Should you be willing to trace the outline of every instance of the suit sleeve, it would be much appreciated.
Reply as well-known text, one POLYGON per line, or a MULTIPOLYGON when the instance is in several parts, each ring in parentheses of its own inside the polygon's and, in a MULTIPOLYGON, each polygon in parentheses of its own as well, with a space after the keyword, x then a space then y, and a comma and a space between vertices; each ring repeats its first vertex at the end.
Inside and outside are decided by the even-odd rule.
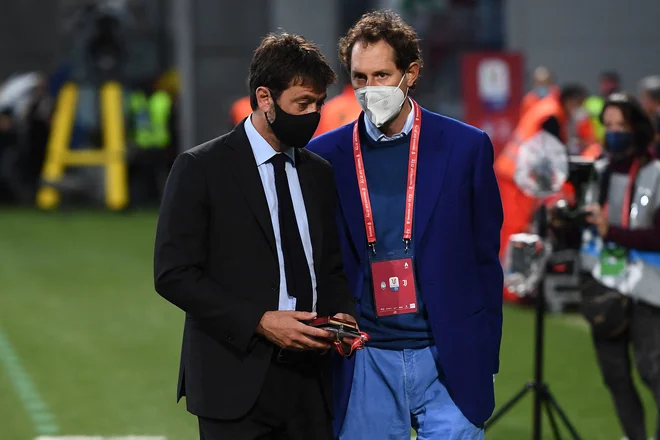
POLYGON ((325 258, 326 258, 328 274, 327 278, 328 290, 332 295, 332 314, 345 313, 357 319, 357 315, 353 300, 343 268, 342 256, 336 220, 336 213, 338 205, 337 193, 334 184, 334 176, 330 170, 328 183, 326 191, 328 195, 328 214, 325 220, 327 226, 324 235, 325 239, 324 248, 326 253, 325 258))
POLYGON ((473 179, 473 229, 475 244, 475 251, 478 269, 478 278, 481 282, 481 287, 485 300, 485 305, 491 321, 492 340, 494 345, 493 373, 497 373, 499 369, 499 351, 501 340, 502 326, 503 273, 499 258, 500 244, 500 232, 503 221, 503 210, 498 186, 493 169, 494 152, 492 144, 485 132, 482 136, 482 142, 476 156, 476 161, 473 179))
POLYGON ((209 213, 204 171, 198 159, 190 153, 183 153, 175 161, 166 185, 160 210, 155 240, 154 267, 155 289, 159 294, 197 320, 201 328, 210 335, 242 352, 247 352, 261 318, 266 311, 257 305, 242 298, 234 292, 227 291, 206 274, 209 213))

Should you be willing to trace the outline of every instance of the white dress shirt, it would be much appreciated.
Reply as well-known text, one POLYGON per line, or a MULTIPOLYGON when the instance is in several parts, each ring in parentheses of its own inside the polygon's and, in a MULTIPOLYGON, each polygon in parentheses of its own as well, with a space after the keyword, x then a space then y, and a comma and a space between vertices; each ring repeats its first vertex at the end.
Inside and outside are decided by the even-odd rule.
POLYGON ((282 153, 276 152, 270 145, 258 132, 252 124, 250 115, 245 122, 244 127, 253 152, 266 197, 276 242, 277 253, 279 264, 280 277, 279 310, 296 310, 296 298, 288 294, 280 231, 277 193, 276 190, 274 165, 268 161, 277 154, 286 154, 288 158, 285 167, 296 218, 310 272, 313 292, 312 305, 315 312, 317 301, 317 285, 314 267, 313 250, 309 230, 308 220, 298 174, 295 168, 295 151, 290 147, 282 153))

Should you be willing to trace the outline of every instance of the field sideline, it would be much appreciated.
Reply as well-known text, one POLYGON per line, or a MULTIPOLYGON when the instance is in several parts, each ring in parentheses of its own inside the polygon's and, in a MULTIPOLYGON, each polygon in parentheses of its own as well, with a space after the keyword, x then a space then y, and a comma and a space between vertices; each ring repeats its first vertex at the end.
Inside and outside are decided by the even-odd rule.
MULTIPOLYGON (((174 401, 183 314, 153 292, 152 255, 156 216, 152 212, 122 215, 95 212, 45 213, 22 210, 2 210, 0 214, 0 420, 0 440, 33 440, 39 436, 85 436, 126 437, 130 435, 160 437, 170 440, 192 440, 197 438, 196 420, 174 401)), ((585 440, 618 440, 622 437, 609 396, 601 382, 587 328, 578 316, 557 316, 549 318, 547 326, 546 372, 551 389, 585 440)), ((507 306, 501 360, 501 371, 496 380, 497 401, 502 404, 532 376, 533 311, 507 306)), ((487 439, 530 440, 531 395, 485 435, 487 439)), ((655 428, 654 406, 649 393, 643 389, 649 432, 655 428)), ((544 438, 552 438, 546 423, 544 438)))

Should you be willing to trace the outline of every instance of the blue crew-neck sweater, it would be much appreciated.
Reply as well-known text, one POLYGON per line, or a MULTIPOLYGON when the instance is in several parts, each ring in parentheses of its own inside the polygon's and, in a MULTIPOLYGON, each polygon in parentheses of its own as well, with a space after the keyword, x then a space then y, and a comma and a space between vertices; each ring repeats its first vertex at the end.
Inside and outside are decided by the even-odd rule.
MULTIPOLYGON (((366 134, 361 126, 361 142, 363 159, 372 208, 377 242, 376 249, 380 259, 389 252, 404 250, 403 238, 407 168, 410 144, 410 134, 394 140, 376 142, 366 134)), ((380 317, 376 317, 372 279, 369 263, 364 263, 364 289, 361 301, 361 313, 359 321, 360 328, 371 336, 369 346, 377 348, 394 350, 423 348, 432 345, 433 338, 427 313, 419 289, 417 293, 418 313, 380 317)), ((369 254, 362 261, 369 262, 369 254)), ((414 248, 411 243, 411 248, 414 256, 414 248)))

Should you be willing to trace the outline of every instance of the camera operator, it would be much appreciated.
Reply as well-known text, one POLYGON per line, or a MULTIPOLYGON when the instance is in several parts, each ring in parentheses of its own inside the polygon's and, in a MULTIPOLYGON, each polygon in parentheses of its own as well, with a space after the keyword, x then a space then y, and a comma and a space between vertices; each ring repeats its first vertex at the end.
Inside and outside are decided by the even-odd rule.
POLYGON ((591 197, 596 203, 586 206, 586 221, 589 225, 582 234, 583 269, 591 272, 583 288, 582 311, 591 324, 594 343, 599 364, 605 383, 611 393, 622 428, 629 440, 647 440, 642 403, 633 382, 628 349, 632 345, 636 367, 645 384, 649 387, 660 408, 660 161, 651 158, 648 147, 653 140, 654 132, 652 123, 640 106, 631 96, 616 92, 607 99, 600 117, 606 130, 605 145, 607 156, 597 168, 598 179, 592 190, 591 197))
POLYGON ((644 109, 655 124, 656 134, 653 148, 656 158, 660 158, 660 75, 653 75, 642 79, 640 83, 640 102, 644 109))

